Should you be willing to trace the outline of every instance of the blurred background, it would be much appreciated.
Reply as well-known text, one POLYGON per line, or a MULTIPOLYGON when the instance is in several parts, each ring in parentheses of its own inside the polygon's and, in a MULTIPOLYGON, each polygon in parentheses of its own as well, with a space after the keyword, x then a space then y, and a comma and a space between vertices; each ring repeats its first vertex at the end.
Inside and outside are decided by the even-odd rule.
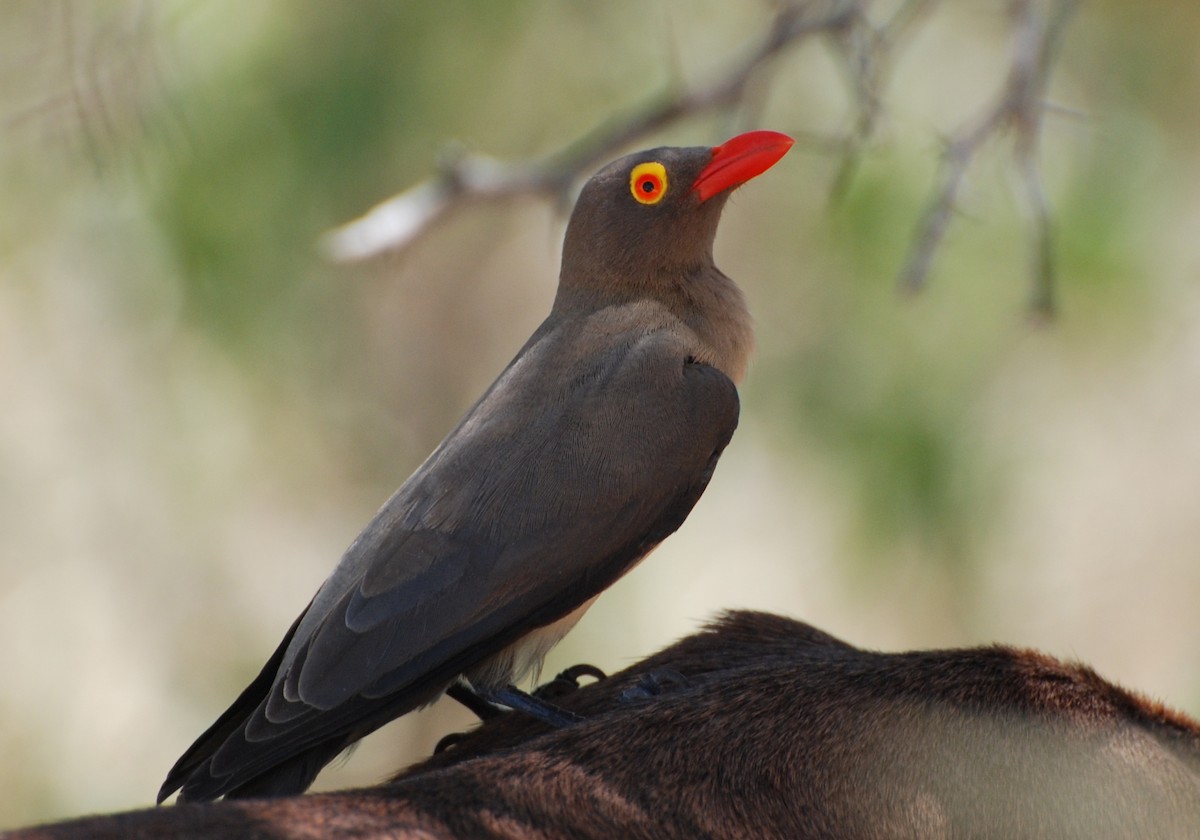
MULTIPOLYGON (((761 35, 774 9, 768 2, 467 0, 422 3, 10 1, 0 6, 0 784, 0 826, 148 805, 174 760, 251 679, 363 523, 433 447, 545 316, 554 292, 563 213, 536 198, 468 209, 403 253, 351 267, 329 263, 316 248, 321 233, 431 174, 447 141, 512 160, 548 153, 680 80, 700 84, 726 70, 761 35)), ((1006 641, 1089 662, 1104 676, 1200 714, 1200 57, 1200 4, 1091 0, 1071 23, 1053 79, 1041 159, 1055 220, 1061 316, 1049 324, 1030 317, 1029 240, 1005 144, 989 146, 974 166, 924 295, 899 297, 895 282, 932 185, 942 137, 987 104, 1006 74, 1012 25, 1000 0, 955 0, 920 25, 888 74, 882 125, 839 202, 828 200, 842 161, 820 142, 805 142, 730 202, 716 246, 717 263, 743 285, 757 320, 759 351, 743 390, 742 424, 708 491, 682 530, 598 602, 546 664, 549 672, 582 660, 614 671, 692 631, 722 608, 758 608, 801 618, 861 646, 893 650, 1006 641)), ((712 144, 746 128, 768 127, 808 138, 845 133, 854 116, 846 80, 827 45, 812 40, 782 55, 756 82, 748 107, 682 120, 636 146, 712 144)), ((470 718, 448 700, 386 728, 323 774, 319 788, 371 783, 420 756, 470 718)))

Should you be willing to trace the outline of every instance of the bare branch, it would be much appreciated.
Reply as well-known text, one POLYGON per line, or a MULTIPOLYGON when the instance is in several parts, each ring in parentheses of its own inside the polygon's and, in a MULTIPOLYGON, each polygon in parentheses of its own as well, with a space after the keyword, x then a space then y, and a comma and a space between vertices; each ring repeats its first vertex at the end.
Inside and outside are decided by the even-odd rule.
POLYGON ((867 0, 850 0, 818 13, 809 12, 814 3, 796 2, 781 7, 761 41, 739 62, 705 86, 671 91, 656 97, 636 109, 589 132, 559 152, 531 162, 504 162, 484 156, 457 153, 442 162, 437 176, 379 204, 360 217, 325 234, 322 248, 336 261, 354 261, 406 247, 438 223, 469 204, 531 194, 561 197, 581 175, 609 156, 647 134, 688 116, 737 105, 759 68, 784 49, 810 36, 843 30, 861 10, 867 0))
MULTIPOLYGON (((875 23, 868 14, 870 0, 795 0, 780 7, 760 41, 709 83, 691 88, 679 83, 639 106, 599 126, 557 152, 531 161, 503 161, 453 148, 443 155, 435 176, 379 204, 362 216, 326 233, 321 245, 334 260, 354 261, 405 248, 454 213, 473 203, 507 200, 522 195, 542 195, 565 203, 572 186, 595 166, 646 135, 692 115, 753 103, 753 84, 762 78, 760 71, 775 55, 811 36, 827 35, 847 73, 853 104, 851 125, 844 137, 819 139, 818 145, 843 157, 830 194, 836 200, 853 178, 864 149, 874 134, 883 110, 883 90, 895 58, 906 38, 940 6, 940 0, 905 0, 888 19, 875 23)), ((921 218, 899 285, 911 293, 923 288, 952 217, 966 174, 979 151, 994 137, 1012 132, 1014 161, 1028 209, 1034 253, 1032 265, 1034 310, 1048 315, 1054 309, 1051 216, 1037 162, 1037 142, 1044 113, 1061 110, 1045 101, 1045 89, 1061 33, 1078 0, 1010 0, 1015 22, 1012 59, 1006 80, 990 106, 947 139, 933 194, 921 218)))
POLYGON ((1030 304, 1033 312, 1040 317, 1052 317, 1056 310, 1054 283, 1055 272, 1053 255, 1052 216, 1043 188, 1039 170, 1037 148, 1043 117, 1050 109, 1044 99, 1049 70, 1059 47, 1062 33, 1079 0, 1061 0, 1051 9, 1049 18, 1041 18, 1027 8, 1023 30, 1024 49, 1034 53, 1033 65, 1034 71, 1022 89, 1025 101, 1019 112, 1026 117, 1016 120, 1014 154, 1026 195, 1028 211, 1031 220, 1033 241, 1032 268, 1033 286, 1030 304))
POLYGON ((1037 143, 1044 114, 1056 109, 1045 102, 1045 91, 1062 32, 1079 0, 1014 0, 1012 7, 1016 22, 1012 62, 1006 82, 991 107, 948 139, 939 170, 936 189, 919 224, 913 247, 900 278, 901 290, 915 293, 924 287, 935 254, 945 234, 965 176, 977 153, 993 138, 1010 130, 1014 134, 1013 157, 1027 200, 1033 239, 1033 292, 1030 306, 1037 315, 1050 316, 1054 310, 1054 271, 1051 214, 1043 188, 1037 161, 1037 143))
POLYGON ((323 243, 325 251, 335 260, 344 261, 362 260, 386 251, 403 249, 453 213, 469 204, 528 194, 557 194, 566 188, 573 174, 565 169, 557 169, 547 161, 524 164, 503 162, 487 156, 466 154, 456 147, 443 154, 437 176, 381 203, 361 217, 327 233, 323 243))
POLYGON ((923 288, 934 256, 943 238, 966 171, 978 151, 1002 125, 1007 116, 1005 108, 997 108, 983 115, 978 122, 957 134, 947 142, 939 174, 939 184, 926 210, 919 227, 920 232, 901 278, 902 290, 916 292, 923 288))
POLYGON ((830 39, 849 78, 854 111, 850 130, 840 143, 841 162, 830 190, 831 204, 843 198, 858 171, 865 150, 876 132, 883 113, 884 90, 895 58, 907 35, 933 12, 941 0, 907 0, 881 25, 876 26, 862 8, 857 12, 840 38, 830 39))

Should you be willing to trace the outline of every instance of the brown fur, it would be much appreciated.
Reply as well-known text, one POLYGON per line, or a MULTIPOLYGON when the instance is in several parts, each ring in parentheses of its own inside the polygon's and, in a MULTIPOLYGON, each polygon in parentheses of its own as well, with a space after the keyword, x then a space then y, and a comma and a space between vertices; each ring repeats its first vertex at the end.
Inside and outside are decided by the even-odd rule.
POLYGON ((802 623, 758 613, 735 613, 614 677, 563 697, 561 704, 588 716, 585 722, 559 732, 513 714, 481 726, 448 751, 408 770, 379 788, 277 800, 180 806, 66 823, 14 834, 13 839, 216 837, 509 838, 1065 838, 1200 838, 1200 723, 1103 680, 1089 669, 1030 651, 1001 647, 888 654, 858 650, 802 623), (650 673, 667 687, 657 696, 634 688, 650 673), (686 678, 672 681, 667 668, 686 678))

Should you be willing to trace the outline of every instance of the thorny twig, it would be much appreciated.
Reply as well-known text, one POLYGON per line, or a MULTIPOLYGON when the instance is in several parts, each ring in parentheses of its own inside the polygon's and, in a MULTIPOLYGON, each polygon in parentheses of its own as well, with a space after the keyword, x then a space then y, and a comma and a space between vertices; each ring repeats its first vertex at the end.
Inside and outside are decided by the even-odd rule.
POLYGON ((939 171, 937 187, 918 226, 915 243, 900 278, 901 288, 911 293, 923 289, 935 254, 945 234, 962 183, 973 158, 989 140, 1009 129, 1014 133, 1014 158, 1028 204, 1033 236, 1033 291, 1030 308, 1039 316, 1051 317, 1055 309, 1051 216, 1038 169, 1037 146, 1042 118, 1048 109, 1044 97, 1050 69, 1058 49, 1061 33, 1079 0, 1013 0, 1012 7, 1016 23, 1012 64, 1006 81, 993 105, 947 141, 939 171))
MULTIPOLYGON (((322 246, 335 261, 355 261, 407 247, 439 223, 469 204, 540 193, 562 202, 573 184, 595 165, 636 140, 687 116, 740 105, 757 71, 779 52, 813 36, 829 36, 848 73, 855 110, 849 134, 837 142, 842 161, 832 192, 835 199, 850 181, 864 148, 874 134, 882 108, 882 91, 900 41, 933 12, 941 0, 905 0, 883 24, 874 24, 868 14, 869 0, 832 0, 826 3, 797 0, 780 6, 763 38, 744 58, 705 86, 672 90, 599 127, 558 152, 532 161, 506 162, 450 147, 439 162, 437 175, 377 205, 362 216, 326 233, 322 246)), ((920 221, 912 250, 900 279, 902 289, 916 292, 924 286, 935 254, 945 234, 966 172, 979 149, 991 138, 1010 128, 1014 132, 1014 158, 1028 203, 1034 237, 1034 311, 1049 314, 1054 308, 1050 210, 1042 189, 1037 162, 1037 142, 1043 114, 1051 108, 1044 100, 1046 82, 1064 26, 1078 0, 1010 0, 1016 21, 1012 63, 1005 83, 993 106, 947 141, 935 191, 920 221)))
POLYGON ((883 109, 884 90, 898 49, 915 27, 926 19, 942 0, 905 0, 883 25, 876 25, 867 14, 865 5, 859 9, 839 38, 830 39, 836 54, 848 76, 854 105, 851 129, 840 145, 841 162, 830 192, 830 201, 835 202, 843 198, 852 182, 869 142, 875 135, 883 109))

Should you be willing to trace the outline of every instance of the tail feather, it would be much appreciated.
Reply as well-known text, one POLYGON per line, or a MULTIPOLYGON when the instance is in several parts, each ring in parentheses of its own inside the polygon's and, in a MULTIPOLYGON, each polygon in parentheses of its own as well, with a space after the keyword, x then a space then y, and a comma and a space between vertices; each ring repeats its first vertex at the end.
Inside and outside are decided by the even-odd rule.
POLYGON ((327 764, 348 746, 345 738, 318 745, 286 760, 234 787, 229 787, 229 778, 214 776, 207 760, 190 774, 181 789, 179 799, 184 802, 201 802, 213 800, 222 795, 227 799, 242 798, 265 798, 298 795, 308 789, 323 768, 327 764))
MULTIPOLYGON (((244 725, 246 720, 267 696, 273 684, 284 654, 294 635, 297 627, 306 612, 307 607, 291 626, 281 643, 254 680, 249 684, 232 704, 184 753, 171 768, 157 796, 159 805, 174 792, 184 787, 192 776, 203 769, 202 778, 208 778, 207 766, 213 755, 228 739, 244 725)), ((206 798, 215 799, 218 793, 206 798)))

